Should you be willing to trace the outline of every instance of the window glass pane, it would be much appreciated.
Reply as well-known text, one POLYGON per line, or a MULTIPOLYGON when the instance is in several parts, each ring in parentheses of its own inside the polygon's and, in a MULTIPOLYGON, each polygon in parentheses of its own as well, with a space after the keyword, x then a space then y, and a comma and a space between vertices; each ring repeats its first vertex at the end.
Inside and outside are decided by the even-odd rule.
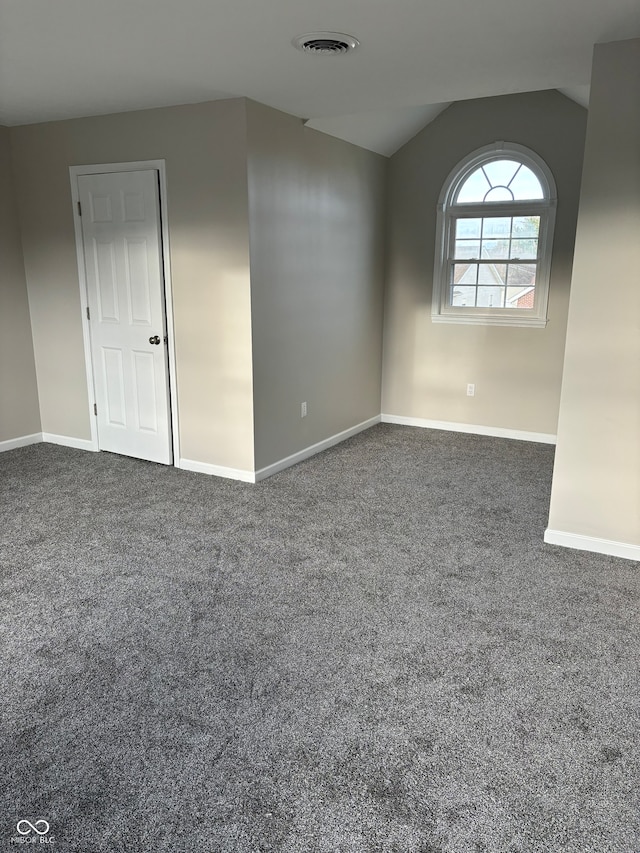
POLYGON ((488 286, 479 286, 477 290, 477 298, 476 305, 480 307, 499 308, 504 307, 504 300, 505 288, 496 286, 492 287, 488 286))
POLYGON ((516 200, 531 199, 544 199, 544 194, 540 182, 531 169, 523 165, 518 172, 510 186, 516 200))
POLYGON ((539 216, 513 217, 513 237, 537 237, 539 233, 540 220, 539 216))
POLYGON ((456 239, 467 238, 479 238, 481 234, 481 226, 482 220, 479 218, 460 218, 456 220, 456 239))
POLYGON ((507 276, 507 281, 510 286, 517 285, 525 286, 528 285, 535 285, 537 264, 528 264, 512 263, 508 265, 507 276))
POLYGON ((486 195, 484 201, 487 202, 494 202, 513 201, 514 197, 510 189, 500 186, 491 189, 486 195))
POLYGON ((510 256, 513 258, 537 258, 537 253, 538 241, 535 239, 514 239, 511 244, 511 251, 510 256))
POLYGON ((498 240, 483 240, 481 253, 480 257, 483 259, 506 259, 510 256, 509 243, 509 239, 500 239, 498 240))
POLYGON ((479 266, 478 281, 479 284, 485 284, 502 286, 506 283, 507 268, 507 264, 484 264, 479 266))
POLYGON ((475 284, 477 282, 478 270, 478 264, 461 263, 457 263, 453 265, 452 283, 457 284, 475 284))
POLYGON ((535 300, 535 288, 530 286, 525 288, 521 287, 508 287, 505 308, 533 309, 535 300))
POLYGON ((512 221, 510 217, 488 217, 483 219, 483 237, 509 237, 511 232, 511 223, 512 221))
POLYGON ((492 187, 499 186, 508 186, 510 182, 514 177, 521 164, 513 160, 506 160, 497 160, 484 164, 484 171, 492 187))
POLYGON ((483 202, 486 192, 491 188, 481 168, 479 168, 472 173, 464 182, 458 192, 455 202, 458 203, 483 202))
POLYGON ((461 286, 457 285, 451 288, 452 292, 451 299, 451 305, 460 307, 467 306, 475 306, 476 302, 475 300, 476 288, 472 286, 461 286))
POLYGON ((459 259, 462 258, 473 258, 478 259, 480 256, 480 240, 457 240, 455 246, 455 258, 459 259))

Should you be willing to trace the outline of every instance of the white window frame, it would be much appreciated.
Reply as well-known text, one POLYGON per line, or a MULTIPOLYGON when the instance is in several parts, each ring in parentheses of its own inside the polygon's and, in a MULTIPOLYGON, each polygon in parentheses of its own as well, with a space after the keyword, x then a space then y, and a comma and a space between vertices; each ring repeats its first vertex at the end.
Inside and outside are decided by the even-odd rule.
POLYGON ((557 199, 555 182, 549 167, 536 153, 519 144, 499 141, 474 151, 457 164, 448 176, 438 200, 432 306, 432 322, 538 327, 546 327, 552 250, 557 199), (454 306, 450 304, 450 269, 456 220, 462 217, 479 218, 490 216, 540 216, 534 307, 530 309, 495 308, 468 306, 454 306), (514 159, 531 169, 539 180, 544 194, 544 199, 506 202, 454 203, 457 192, 465 180, 481 165, 503 159, 514 159))

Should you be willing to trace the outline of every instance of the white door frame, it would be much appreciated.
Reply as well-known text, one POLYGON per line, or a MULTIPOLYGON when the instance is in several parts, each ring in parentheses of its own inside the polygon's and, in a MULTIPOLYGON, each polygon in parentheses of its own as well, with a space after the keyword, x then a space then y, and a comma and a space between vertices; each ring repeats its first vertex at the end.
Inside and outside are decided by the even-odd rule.
POLYGON ((81 302, 83 336, 88 395, 88 405, 91 433, 91 450, 99 451, 97 423, 94 413, 95 393, 89 324, 87 316, 88 304, 88 297, 81 218, 79 214, 79 195, 78 180, 79 176, 97 174, 147 170, 156 170, 159 175, 159 196, 163 263, 164 271, 164 290, 168 343, 169 395, 171 413, 171 423, 173 450, 173 465, 179 468, 180 452, 176 377, 177 373, 176 366, 174 322, 167 207, 167 185, 165 160, 147 160, 133 162, 69 166, 73 209, 74 227, 81 302))

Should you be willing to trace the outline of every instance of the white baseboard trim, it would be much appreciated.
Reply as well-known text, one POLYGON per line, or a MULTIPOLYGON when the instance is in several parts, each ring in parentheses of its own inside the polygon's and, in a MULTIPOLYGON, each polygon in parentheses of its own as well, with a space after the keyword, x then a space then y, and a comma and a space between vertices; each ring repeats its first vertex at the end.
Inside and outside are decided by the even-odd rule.
POLYGON ((622 542, 560 531, 548 528, 543 535, 545 543, 560 546, 633 560, 640 561, 640 546, 622 542))
POLYGON ((256 483, 255 473, 248 470, 238 469, 201 462, 184 458, 180 458, 176 467, 192 472, 199 473, 252 483, 256 483))
POLYGON ((396 416, 397 415, 381 414, 381 422, 432 429, 458 432, 504 438, 548 444, 556 444, 556 435, 497 427, 425 419, 421 418, 396 416))
POLYGON ((176 466, 189 471, 238 480, 251 483, 256 483, 314 455, 359 433, 380 422, 380 416, 376 416, 370 419, 343 431, 259 470, 253 471, 232 468, 181 458, 176 466))
POLYGON ((371 418, 293 454, 255 472, 255 482, 258 482, 283 470, 309 458, 379 423, 382 417, 378 415, 371 418))
POLYGON ((0 441, 0 452, 3 452, 42 442, 43 440, 43 433, 36 433, 29 435, 23 436, 8 440, 0 441))
POLYGON ((42 439, 44 442, 51 443, 71 448, 97 452, 98 448, 92 440, 86 440, 68 436, 46 433, 42 433, 42 439))

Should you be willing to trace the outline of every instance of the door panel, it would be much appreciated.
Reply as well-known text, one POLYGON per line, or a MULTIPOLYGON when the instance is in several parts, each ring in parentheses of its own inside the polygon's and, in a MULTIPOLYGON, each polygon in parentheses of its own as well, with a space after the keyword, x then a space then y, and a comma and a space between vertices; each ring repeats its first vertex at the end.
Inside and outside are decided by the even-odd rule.
POLYGON ((141 171, 78 176, 78 183, 82 214, 82 226, 90 321, 91 344, 97 409, 98 442, 101 449, 167 464, 172 462, 164 293, 157 171, 141 171))
POLYGON ((158 428, 156 413, 157 409, 157 404, 155 392, 155 381, 154 358, 150 353, 136 351, 132 352, 134 397, 133 402, 138 428, 143 431, 156 432, 158 428))
POLYGON ((94 240, 93 245, 95 264, 95 275, 98 294, 99 318, 101 322, 109 322, 120 323, 119 310, 114 245, 110 242, 104 244, 94 240))
POLYGON ((152 322, 151 311, 151 293, 149 270, 147 261, 148 249, 146 240, 127 240, 125 245, 126 255, 126 285, 128 298, 130 323, 136 325, 142 325, 150 327, 152 322))
POLYGON ((103 370, 102 383, 104 385, 106 401, 105 422, 111 426, 120 427, 126 427, 126 412, 123 355, 121 350, 107 347, 102 347, 103 370))

